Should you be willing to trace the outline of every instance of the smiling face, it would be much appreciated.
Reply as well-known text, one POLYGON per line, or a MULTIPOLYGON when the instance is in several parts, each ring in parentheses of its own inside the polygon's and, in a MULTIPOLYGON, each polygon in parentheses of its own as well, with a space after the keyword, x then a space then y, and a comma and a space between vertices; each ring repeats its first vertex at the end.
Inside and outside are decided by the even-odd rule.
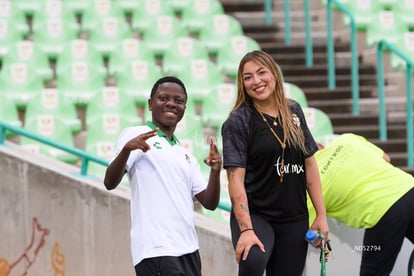
POLYGON ((272 103, 273 99, 272 95, 273 95, 275 88, 275 79, 268 68, 257 63, 253 61, 249 61, 244 64, 242 72, 242 77, 243 85, 247 94, 251 97, 253 102, 258 104, 268 102, 272 103))
POLYGON ((187 98, 183 88, 179 84, 172 82, 164 82, 159 85, 157 89, 148 102, 149 108, 152 112, 152 119, 153 123, 159 127, 163 131, 167 134, 171 134, 172 135, 178 122, 182 119, 185 110, 185 106, 187 98))

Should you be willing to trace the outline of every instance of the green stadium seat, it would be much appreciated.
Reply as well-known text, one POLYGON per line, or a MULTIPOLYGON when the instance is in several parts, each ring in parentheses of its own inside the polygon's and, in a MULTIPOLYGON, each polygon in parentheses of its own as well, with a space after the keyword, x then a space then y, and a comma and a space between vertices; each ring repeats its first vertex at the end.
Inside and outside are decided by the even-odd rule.
POLYGON ((174 16, 166 15, 159 15, 153 17, 150 21, 150 25, 153 28, 148 28, 144 30, 142 34, 142 38, 152 51, 156 57, 162 57, 167 50, 173 46, 177 37, 186 37, 187 33, 185 28, 181 21, 174 16))
POLYGON ((86 130, 87 128, 87 135, 85 143, 85 147, 88 148, 89 146, 101 141, 109 141, 116 142, 117 139, 122 130, 128 127, 133 126, 130 122, 130 118, 124 116, 116 112, 108 112, 103 114, 96 114, 96 116, 91 117, 87 123, 86 130))
POLYGON ((13 2, 13 9, 16 9, 24 13, 29 16, 31 16, 37 11, 41 8, 41 4, 47 0, 40 0, 36 1, 32 0, 12 0, 13 2))
POLYGON ((162 62, 162 67, 164 74, 173 75, 183 70, 185 66, 185 62, 182 60, 197 59, 202 59, 209 60, 209 54, 207 50, 204 46, 200 41, 190 37, 180 37, 175 39, 175 43, 173 43, 172 47, 166 50, 163 57, 162 62))
POLYGON ((149 97, 151 89, 153 85, 157 80, 163 76, 160 67, 153 63, 145 59, 136 59, 129 63, 125 63, 123 67, 119 69, 115 77, 117 81, 117 85, 122 93, 127 95, 131 101, 135 102, 136 105, 141 106, 145 106, 149 97))
POLYGON ((196 103, 202 103, 211 90, 224 81, 223 75, 222 75, 218 66, 214 63, 208 59, 192 59, 187 61, 186 61, 185 65, 181 71, 176 74, 184 83, 188 92, 188 98, 196 103))
MULTIPOLYGON (((113 140, 105 139, 100 140, 93 143, 88 143, 85 150, 89 153, 105 160, 109 161, 113 158, 115 153, 116 141, 118 137, 117 136, 113 138, 112 136, 113 140)), ((87 171, 89 176, 93 176, 98 178, 103 179, 106 171, 106 166, 101 165, 94 162, 89 162, 87 171)), ((121 181, 120 185, 127 188, 131 188, 126 174, 121 181)))
POLYGON ((205 28, 208 23, 210 18, 214 15, 220 14, 224 14, 224 9, 222 3, 218 0, 202 0, 198 1, 193 1, 184 7, 181 14, 181 19, 184 24, 191 35, 198 35, 201 29, 205 28))
POLYGON ((243 35, 244 36, 234 36, 224 44, 224 46, 218 51, 216 61, 217 64, 224 75, 232 79, 236 79, 237 73, 238 65, 242 57, 248 52, 255 50, 260 50, 261 48, 257 41, 247 36, 243 35))
POLYGON ((215 129, 216 131, 220 131, 220 127, 228 117, 231 110, 234 106, 236 99, 237 93, 237 89, 235 84, 231 83, 221 83, 216 86, 215 89, 212 89, 203 102, 202 107, 202 117, 203 125, 215 129))
POLYGON ((204 140, 204 134, 201 119, 199 116, 190 115, 191 112, 189 112, 184 115, 183 119, 179 122, 174 133, 180 142, 183 147, 187 149, 194 155, 199 152, 199 146, 204 140))
POLYGON ((8 98, 12 100, 19 110, 24 110, 27 104, 35 95, 40 93, 44 88, 44 84, 41 78, 37 77, 35 71, 25 63, 18 63, 16 62, 7 67, 3 68, 0 72, 0 88, 1 94, 8 98))
POLYGON ((308 127, 312 135, 317 143, 323 143, 324 138, 326 135, 330 135, 334 134, 333 126, 331 121, 328 115, 320 109, 311 107, 302 107, 308 127))
POLYGON ((141 8, 144 4, 144 0, 113 0, 112 3, 115 7, 116 5, 116 9, 120 10, 126 15, 131 15, 133 12, 134 11, 141 8))
POLYGON ((170 5, 176 15, 181 18, 182 13, 185 8, 189 5, 193 4, 194 1, 192 0, 163 0, 169 3, 169 7, 170 5))
MULTIPOLYGON (((212 211, 201 207, 201 213, 207 217, 208 217, 216 221, 217 221, 228 224, 230 220, 230 212, 217 208, 216 210, 212 211)), ((222 170, 220 174, 220 181, 221 185, 220 194, 220 202, 223 203, 228 204, 226 205, 231 206, 231 202, 230 197, 228 191, 228 181, 227 174, 225 170, 222 170)), ((208 175, 205 176, 208 177, 208 175)))
MULTIPOLYGON (((414 32, 404 32, 399 38, 395 45, 400 51, 406 55, 406 56, 411 57, 411 60, 414 61, 414 32)), ((396 54, 392 53, 390 57, 390 62, 393 69, 401 70, 405 70, 406 68, 406 62, 398 56, 396 54)))
POLYGON ((166 16, 170 16, 175 17, 175 13, 173 9, 166 0, 140 0, 141 4, 139 8, 132 11, 131 18, 131 25, 132 29, 142 36, 148 29, 153 29, 155 25, 153 19, 156 17, 161 15, 166 16))
POLYGON ((61 121, 67 128, 71 130, 73 134, 79 133, 82 129, 81 120, 78 118, 75 106, 73 104, 66 102, 63 94, 56 89, 48 88, 35 95, 27 105, 25 111, 25 121, 30 121, 31 118, 35 118, 40 115, 49 115, 53 116, 61 121))
POLYGON ((68 1, 64 0, 66 3, 66 8, 71 11, 81 16, 89 10, 91 6, 94 2, 94 0, 72 0, 68 1))
POLYGON ((111 75, 115 75, 126 65, 124 64, 129 64, 135 60, 145 60, 152 64, 156 64, 156 60, 155 56, 152 51, 145 42, 145 41, 134 38, 125 38, 127 39, 120 40, 118 45, 116 48, 119 50, 112 52, 109 56, 108 63, 109 71, 111 75))
POLYGON ((308 102, 305 94, 304 91, 295 84, 287 82, 284 82, 283 85, 284 92, 286 97, 294 100, 298 102, 301 106, 302 107, 306 107, 308 106, 308 102))
POLYGON ((243 29, 241 23, 234 17, 230 15, 224 14, 212 15, 207 21, 207 24, 200 30, 199 35, 199 39, 205 46, 208 50, 209 54, 216 56, 218 51, 220 50, 231 37, 236 36, 244 35, 243 29))
POLYGON ((58 55, 62 52, 65 45, 70 41, 79 37, 79 29, 75 28, 73 22, 68 22, 65 18, 61 17, 44 17, 42 18, 37 18, 35 22, 33 22, 33 41, 38 45, 42 52, 46 53, 49 58, 56 59, 58 55))
POLYGON ((383 10, 378 13, 374 18, 373 22, 367 26, 366 33, 366 40, 367 46, 371 47, 381 40, 385 38, 388 42, 393 44, 396 43, 401 35, 409 30, 408 26, 399 19, 397 14, 392 11, 388 10, 383 10))
POLYGON ((122 18, 111 16, 106 16, 108 17, 97 18, 94 23, 88 31, 88 39, 91 44, 105 57, 109 57, 113 53, 117 51, 119 46, 119 41, 133 37, 133 34, 127 22, 122 18))
POLYGON ((410 0, 399 0, 398 3, 394 3, 392 7, 391 8, 394 12, 398 16, 400 20, 407 24, 410 28, 414 28, 414 15, 413 17, 414 11, 414 1, 410 0))
POLYGON ((16 29, 18 33, 24 34, 28 35, 30 31, 26 15, 22 10, 17 9, 15 3, 10 0, 4 0, 0 1, 0 19, 5 19, 13 23, 14 28, 16 29))
POLYGON ((63 93, 66 100, 74 104, 78 107, 86 106, 89 102, 91 97, 105 85, 106 75, 102 73, 101 67, 91 64, 86 61, 74 61, 59 67, 60 71, 57 71, 57 89, 63 93))
POLYGON ((11 20, 4 18, 0 18, 0 60, 4 59, 4 58, 8 53, 9 49, 18 41, 23 40, 25 35, 17 30, 17 27, 15 26, 11 20))
POLYGON ((88 122, 94 121, 96 116, 100 116, 107 113, 113 113, 118 114, 128 119, 130 125, 138 125, 143 123, 143 118, 139 117, 135 103, 126 95, 121 92, 118 87, 114 86, 105 86, 99 91, 91 98, 86 110, 86 121, 87 125, 91 125, 88 122))
MULTIPOLYGON (((32 117, 26 121, 24 127, 26 130, 39 135, 45 138, 56 141, 58 143, 70 147, 74 147, 74 139, 71 130, 65 126, 64 122, 52 115, 38 115, 37 117, 32 117)), ((66 163, 75 164, 79 159, 78 157, 67 152, 47 145, 29 138, 22 136, 20 140, 20 145, 25 149, 36 154, 41 154, 66 163)))
POLYGON ((99 25, 101 20, 108 17, 111 18, 117 18, 122 21, 127 22, 125 17, 124 12, 119 5, 115 4, 115 1, 109 0, 87 0, 87 9, 81 15, 81 30, 87 32, 94 31, 97 25, 99 25))
MULTIPOLYGON (((1 99, 0 104, 0 120, 5 122, 11 125, 16 127, 20 127, 22 126, 22 122, 20 121, 17 109, 13 101, 9 98, 2 96, 2 92, 0 90, 0 95, 1 99)), ((6 131, 6 138, 16 136, 16 134, 9 131, 6 131)))
POLYGON ((401 1, 399 0, 377 0, 379 4, 385 7, 386 8, 391 8, 395 5, 400 5, 401 3, 401 1))
POLYGON ((9 49, 8 54, 4 57, 2 66, 5 68, 11 66, 16 63, 23 63, 32 68, 36 75, 44 81, 49 81, 53 79, 53 71, 50 65, 49 60, 46 54, 40 51, 39 47, 30 40, 21 40, 14 43, 9 49))
POLYGON ((79 31, 80 29, 80 25, 77 19, 76 12, 68 8, 67 6, 70 1, 54 0, 42 0, 39 4, 40 8, 34 12, 31 18, 31 24, 35 25, 37 22, 41 22, 48 18, 57 18, 61 19, 66 22, 65 27, 79 31))
MULTIPOLYGON (((354 16, 356 26, 358 30, 364 30, 375 20, 375 16, 381 11, 384 10, 384 6, 375 0, 360 0, 358 1, 351 1, 347 6, 354 16)), ((344 24, 349 26, 349 17, 345 15, 344 20, 344 24)))
POLYGON ((56 72, 65 74, 65 70, 67 69, 67 65, 77 61, 82 62, 86 62, 92 65, 97 68, 99 72, 103 74, 107 74, 107 69, 105 66, 103 57, 99 51, 88 40, 84 39, 75 39, 68 42, 64 47, 61 53, 57 57, 55 66, 56 72))

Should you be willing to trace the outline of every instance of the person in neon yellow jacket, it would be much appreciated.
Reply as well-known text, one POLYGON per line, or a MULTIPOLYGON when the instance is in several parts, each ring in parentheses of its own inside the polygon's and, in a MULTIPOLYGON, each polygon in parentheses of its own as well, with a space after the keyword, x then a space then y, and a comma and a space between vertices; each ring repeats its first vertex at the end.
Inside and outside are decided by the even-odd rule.
MULTIPOLYGON (((321 145, 319 150, 315 155, 320 173, 323 194, 327 215, 334 218, 352 228, 365 228, 362 248, 368 250, 362 250, 362 256, 360 270, 360 275, 389 275, 392 270, 405 236, 414 244, 414 177, 391 163, 388 155, 381 149, 363 137, 352 133, 337 135, 326 148, 321 145)), ((308 197, 308 207, 311 221, 314 215, 313 207, 308 197)))

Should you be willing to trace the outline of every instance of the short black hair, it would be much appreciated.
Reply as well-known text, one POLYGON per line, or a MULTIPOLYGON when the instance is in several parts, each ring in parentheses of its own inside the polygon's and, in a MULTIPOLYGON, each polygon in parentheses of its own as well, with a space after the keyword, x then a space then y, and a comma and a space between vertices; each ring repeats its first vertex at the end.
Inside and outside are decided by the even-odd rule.
POLYGON ((151 90, 150 98, 152 98, 155 93, 160 85, 163 83, 170 82, 175 83, 181 86, 182 87, 186 97, 187 97, 187 92, 184 84, 181 80, 176 77, 172 76, 164 76, 156 81, 151 90))

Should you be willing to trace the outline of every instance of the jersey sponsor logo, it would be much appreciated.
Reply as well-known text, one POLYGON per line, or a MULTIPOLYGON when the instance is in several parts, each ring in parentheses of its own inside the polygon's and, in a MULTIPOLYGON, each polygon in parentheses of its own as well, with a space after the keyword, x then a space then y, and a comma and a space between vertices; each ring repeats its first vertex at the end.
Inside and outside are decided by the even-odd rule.
POLYGON ((300 120, 298 116, 296 115, 298 114, 293 113, 292 116, 293 122, 296 126, 300 127, 300 120))
POLYGON ((278 158, 275 165, 274 163, 274 165, 279 176, 282 174, 287 174, 292 173, 299 174, 304 173, 304 169, 303 164, 294 164, 288 163, 283 165, 283 168, 282 166, 281 157, 278 157, 278 158))
POLYGON ((157 149, 162 149, 161 144, 160 146, 160 142, 154 142, 153 146, 157 149))
POLYGON ((185 158, 188 163, 192 163, 191 162, 190 158, 188 154, 185 154, 185 158))

